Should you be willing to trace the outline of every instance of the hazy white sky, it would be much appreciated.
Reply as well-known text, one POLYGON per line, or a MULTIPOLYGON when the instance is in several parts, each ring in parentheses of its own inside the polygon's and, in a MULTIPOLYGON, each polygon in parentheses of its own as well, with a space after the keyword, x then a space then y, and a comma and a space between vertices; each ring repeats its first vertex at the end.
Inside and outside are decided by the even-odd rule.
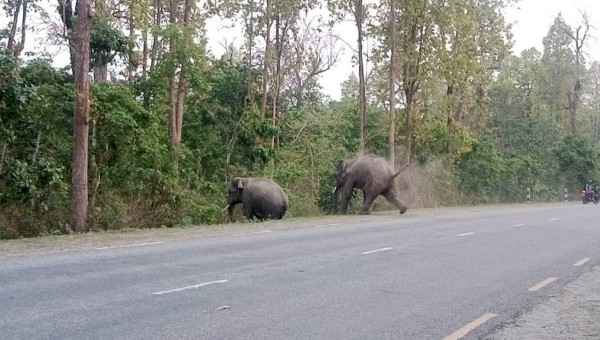
MULTIPOLYGON (((567 23, 573 25, 580 20, 580 11, 587 10, 594 28, 592 34, 600 39, 600 0, 521 0, 519 4, 507 10, 505 14, 508 21, 513 23, 514 52, 518 53, 526 48, 535 47, 541 50, 542 46, 542 40, 556 15, 561 11, 567 23)), ((351 72, 357 72, 351 61, 352 51, 348 48, 344 48, 344 52, 340 57, 338 64, 322 76, 320 82, 326 93, 334 99, 338 99, 340 95, 340 83, 347 79, 351 72)), ((213 54, 218 55, 223 53, 222 43, 226 41, 239 44, 243 42, 241 28, 235 29, 223 29, 221 20, 211 20, 207 26, 209 41, 209 47, 213 54)), ((44 31, 48 28, 43 25, 36 25, 37 33, 30 34, 25 52, 46 50, 56 52, 58 48, 45 46, 44 31)), ((337 33, 347 42, 354 43, 356 39, 356 29, 352 22, 346 22, 339 25, 336 29, 337 33)), ((597 39, 590 40, 587 48, 590 59, 600 60, 600 47, 597 39)), ((68 64, 69 60, 66 48, 62 47, 55 58, 55 66, 64 66, 68 64)), ((7 19, 4 13, 0 19, 0 25, 5 26, 7 19)), ((46 6, 50 11, 55 11, 53 3, 46 6)))
MULTIPOLYGON (((521 0, 519 4, 508 9, 505 14, 507 21, 513 23, 512 29, 514 44, 513 51, 518 54, 523 50, 532 47, 542 49, 542 41, 557 14, 562 11, 563 16, 568 24, 574 25, 580 21, 580 11, 587 11, 590 17, 592 25, 600 28, 600 0, 521 0)), ((350 73, 358 71, 351 61, 352 51, 348 48, 344 48, 344 52, 336 66, 322 75, 320 82, 327 94, 333 99, 340 99, 340 84, 349 77, 350 73)), ((242 43, 243 39, 240 29, 225 30, 218 20, 210 22, 208 27, 209 45, 212 52, 218 56, 223 52, 222 44, 226 38, 228 42, 242 43)), ((352 22, 344 22, 336 28, 337 33, 347 42, 355 44, 356 38, 356 28, 352 22)), ((590 40, 587 48, 591 59, 600 60, 600 47, 597 40, 590 40)), ((600 30, 594 30, 593 35, 600 37, 600 30)))

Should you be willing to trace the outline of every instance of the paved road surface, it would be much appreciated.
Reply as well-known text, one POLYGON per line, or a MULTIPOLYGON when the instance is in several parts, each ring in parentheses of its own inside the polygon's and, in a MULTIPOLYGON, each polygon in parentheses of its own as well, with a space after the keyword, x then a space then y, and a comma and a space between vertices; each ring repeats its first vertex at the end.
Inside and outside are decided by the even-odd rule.
POLYGON ((538 304, 585 272, 600 259, 600 206, 572 203, 550 206, 531 206, 493 211, 470 208, 447 216, 380 216, 368 222, 344 223, 235 235, 195 238, 38 254, 34 253, 0 257, 0 339, 428 339, 475 339, 492 332, 538 304))

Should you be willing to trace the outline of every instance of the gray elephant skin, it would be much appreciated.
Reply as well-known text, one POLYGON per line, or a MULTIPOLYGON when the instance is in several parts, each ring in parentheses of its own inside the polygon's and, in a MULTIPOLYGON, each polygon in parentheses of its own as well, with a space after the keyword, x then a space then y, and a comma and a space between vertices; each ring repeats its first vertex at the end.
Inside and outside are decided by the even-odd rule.
POLYGON ((233 221, 233 210, 235 206, 240 203, 243 205, 243 213, 246 218, 250 220, 256 218, 260 220, 273 219, 282 219, 288 208, 288 199, 285 193, 279 185, 269 178, 262 178, 258 177, 250 178, 246 178, 236 177, 231 180, 228 190, 228 205, 227 207, 230 219, 233 221))
POLYGON ((395 178, 400 174, 402 170, 395 172, 391 165, 384 158, 371 154, 366 154, 347 160, 340 160, 336 165, 334 173, 336 184, 334 191, 337 195, 341 190, 341 201, 340 212, 347 215, 347 208, 354 188, 360 189, 363 193, 363 202, 360 214, 368 215, 375 199, 380 195, 385 197, 388 201, 396 206, 399 210, 400 214, 404 214, 408 208, 406 204, 399 199, 395 183, 395 178))

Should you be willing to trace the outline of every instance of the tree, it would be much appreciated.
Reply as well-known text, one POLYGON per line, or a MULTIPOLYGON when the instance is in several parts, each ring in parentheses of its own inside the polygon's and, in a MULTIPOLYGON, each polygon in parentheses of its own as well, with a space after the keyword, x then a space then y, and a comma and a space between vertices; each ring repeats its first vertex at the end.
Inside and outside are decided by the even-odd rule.
POLYGON ((430 40, 434 33, 434 27, 431 16, 429 0, 404 0, 400 9, 401 15, 398 16, 399 28, 399 47, 402 52, 399 56, 400 73, 402 81, 401 86, 404 96, 405 103, 404 110, 404 145, 405 147, 403 161, 405 165, 409 164, 411 160, 413 149, 414 119, 414 112, 417 107, 417 97, 422 85, 424 77, 428 72, 428 56, 433 54, 433 47, 430 40))
POLYGON ((7 48, 12 51, 13 51, 14 55, 18 57, 22 51, 25 45, 27 28, 27 22, 28 6, 31 0, 16 0, 15 2, 11 1, 7 1, 7 2, 4 6, 5 11, 10 14, 12 11, 12 21, 10 25, 10 29, 8 37, 7 48), (21 26, 20 30, 21 34, 19 43, 16 40, 16 34, 18 30, 18 20, 21 13, 21 26))
POLYGON ((73 20, 73 7, 72 0, 58 0, 58 5, 57 10, 62 21, 63 27, 62 38, 66 39, 69 50, 71 63, 70 64, 73 74, 75 74, 76 53, 75 48, 75 39, 74 35, 75 31, 75 24, 73 20))
POLYGON ((544 69, 544 78, 541 85, 541 90, 543 98, 550 107, 550 113, 558 124, 565 124, 566 130, 573 132, 573 126, 570 119, 565 121, 564 117, 570 115, 570 110, 571 105, 569 97, 573 85, 576 81, 575 60, 575 55, 570 47, 571 39, 566 33, 571 30, 564 20, 560 13, 555 19, 543 41, 544 48, 541 61, 544 69))
MULTIPOLYGON (((501 13, 509 1, 465 0, 450 1, 441 0, 440 10, 435 14, 435 20, 439 23, 441 51, 440 50, 441 74, 444 81, 444 110, 449 131, 454 135, 461 126, 470 126, 474 128, 485 124, 482 118, 486 116, 476 113, 485 112, 486 103, 485 90, 492 79, 492 74, 500 68, 503 59, 508 55, 511 44, 509 27, 506 23, 501 13)), ((451 137, 447 146, 449 153, 453 153, 455 146, 451 137)))
POLYGON ((353 17, 357 30, 357 48, 358 76, 359 80, 358 97, 358 112, 359 130, 360 142, 359 153, 362 154, 365 152, 366 142, 365 136, 366 136, 365 130, 367 118, 366 76, 364 62, 364 50, 363 46, 364 36, 365 20, 367 9, 363 4, 363 0, 328 0, 327 4, 330 11, 339 21, 343 20, 346 16, 350 15, 353 17))
POLYGON ((597 145, 600 141, 600 63, 597 61, 593 61, 588 71, 589 75, 589 85, 586 92, 587 92, 586 96, 587 100, 586 104, 591 112, 590 119, 590 124, 592 128, 591 135, 593 140, 597 145))
POLYGON ((284 85, 287 93, 284 96, 288 101, 287 105, 284 104, 284 108, 294 107, 301 107, 305 105, 319 105, 320 98, 315 98, 315 90, 318 90, 318 78, 333 67, 339 59, 340 53, 335 37, 332 33, 330 28, 328 29, 321 24, 320 19, 314 20, 306 13, 300 16, 298 26, 291 28, 290 46, 292 46, 288 52, 289 68, 290 75, 288 80, 284 85))
POLYGON ((71 213, 71 228, 77 232, 87 231, 88 185, 88 146, 89 124, 89 91, 88 72, 90 65, 90 42, 92 14, 91 9, 91 0, 77 0, 75 11, 77 22, 75 28, 75 62, 74 75, 76 90, 74 121, 73 156, 72 166, 71 213))
POLYGON ((570 123, 571 133, 575 134, 577 130, 577 112, 581 98, 582 86, 582 79, 581 70, 583 62, 583 47, 586 42, 590 28, 590 25, 587 13, 582 13, 582 21, 574 30, 565 25, 559 26, 570 39, 572 40, 575 57, 575 81, 572 90, 567 93, 568 103, 568 107, 570 115, 570 123))
POLYGON ((396 100, 395 102, 396 94, 396 60, 395 56, 396 52, 396 42, 395 44, 396 36, 396 0, 389 0, 390 16, 389 22, 390 56, 389 79, 389 120, 388 143, 388 160, 392 167, 395 166, 395 110, 396 100))

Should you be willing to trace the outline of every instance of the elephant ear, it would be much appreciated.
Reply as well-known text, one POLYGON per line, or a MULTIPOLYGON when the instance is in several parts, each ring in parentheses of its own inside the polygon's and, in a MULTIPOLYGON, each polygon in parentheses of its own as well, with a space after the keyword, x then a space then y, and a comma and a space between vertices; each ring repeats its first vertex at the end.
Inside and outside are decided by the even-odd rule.
POLYGON ((345 169, 345 161, 343 160, 338 160, 335 167, 335 172, 339 173, 340 175, 345 169))
POLYGON ((342 177, 345 177, 347 173, 347 169, 349 162, 346 160, 339 160, 336 168, 336 172, 342 177))

